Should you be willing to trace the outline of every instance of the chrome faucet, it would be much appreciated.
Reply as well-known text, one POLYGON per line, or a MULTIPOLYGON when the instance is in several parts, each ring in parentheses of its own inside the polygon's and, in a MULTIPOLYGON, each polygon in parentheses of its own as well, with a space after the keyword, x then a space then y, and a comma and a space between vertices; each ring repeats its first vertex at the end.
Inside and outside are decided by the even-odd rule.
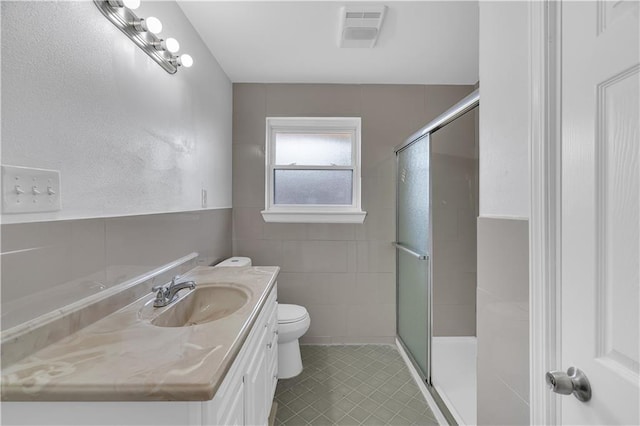
POLYGON ((192 290, 196 288, 196 283, 193 281, 189 281, 177 282, 180 277, 175 275, 169 283, 152 287, 152 292, 156 292, 156 297, 154 301, 154 307, 163 307, 172 303, 176 298, 178 292, 183 289, 188 288, 192 290))

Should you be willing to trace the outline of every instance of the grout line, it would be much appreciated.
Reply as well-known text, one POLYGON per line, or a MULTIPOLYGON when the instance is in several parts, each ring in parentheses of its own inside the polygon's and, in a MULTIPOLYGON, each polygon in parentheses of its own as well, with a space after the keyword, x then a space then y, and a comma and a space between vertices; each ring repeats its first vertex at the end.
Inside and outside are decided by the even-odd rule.
MULTIPOLYGON (((381 369, 380 372, 384 372, 387 376, 386 379, 378 378, 382 381, 376 386, 364 380, 360 380, 357 375, 365 371, 368 364, 364 366, 360 365, 355 358, 347 357, 352 359, 346 361, 342 358, 346 357, 343 351, 338 351, 317 371, 321 371, 335 367, 334 373, 338 373, 345 376, 340 379, 336 377, 323 380, 319 380, 314 377, 315 372, 311 374, 300 383, 303 384, 312 379, 314 383, 321 384, 325 383, 329 380, 335 380, 338 386, 345 386, 348 392, 337 402, 346 400, 352 407, 346 412, 344 417, 353 417, 349 415, 356 407, 367 409, 361 406, 363 402, 376 405, 385 405, 372 399, 368 396, 378 392, 396 376, 392 373, 381 369), (360 402, 356 403, 353 402, 347 397, 355 392, 361 393, 358 388, 361 384, 365 384, 373 389, 360 402), (358 382, 355 386, 346 384, 350 379, 354 379, 358 382)), ((400 414, 407 409, 414 411, 418 411, 418 415, 426 415, 426 417, 433 419, 429 412, 429 404, 419 398, 420 390, 413 382, 400 353, 394 347, 393 351, 399 362, 400 370, 407 371, 409 377, 402 383, 397 388, 390 396, 385 392, 388 401, 393 400, 393 397, 401 392, 407 401, 405 403, 397 402, 403 407, 399 411, 393 410, 389 410, 393 415, 392 419, 398 417, 410 422, 411 421, 400 414), (425 410, 421 412, 408 404, 415 399, 424 403, 425 410), (407 383, 412 383, 417 391, 407 391, 407 383)), ((371 345, 361 345, 355 350, 361 352, 357 354, 366 357, 369 361, 379 356, 378 352, 375 348, 359 351, 359 347, 373 346, 371 345)), ((295 411, 287 404, 281 403, 292 411, 294 416, 299 416, 299 413, 313 404, 309 403, 299 410, 295 411)), ((314 362, 318 362, 318 357, 315 355, 308 355, 306 361, 311 363, 308 367, 313 368, 314 362)), ((330 407, 328 407, 324 410, 317 410, 319 414, 312 419, 311 422, 322 416, 329 411, 330 407)), ((372 413, 363 420, 365 425, 368 418, 374 418, 379 421, 379 419, 372 413)), ((288 403, 292 403, 300 398, 295 398, 288 403)), ((314 390, 307 387, 310 392, 314 390)), ((281 392, 289 390, 288 388, 281 392)))
POLYGON ((438 407, 425 385, 420 378, 418 374, 413 367, 407 355, 397 341, 397 349, 405 363, 423 396, 427 402, 438 423, 441 425, 449 425, 446 419, 438 407))

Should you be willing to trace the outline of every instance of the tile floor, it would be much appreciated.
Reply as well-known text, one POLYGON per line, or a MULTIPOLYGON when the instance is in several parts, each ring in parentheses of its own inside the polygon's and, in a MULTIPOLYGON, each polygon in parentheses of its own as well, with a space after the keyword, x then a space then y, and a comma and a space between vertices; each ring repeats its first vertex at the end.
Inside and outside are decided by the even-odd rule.
POLYGON ((300 375, 294 378, 279 381, 275 398, 278 404, 275 425, 434 425, 438 424, 413 379, 403 360, 395 347, 388 345, 326 346, 304 345, 301 348, 304 370, 300 375))

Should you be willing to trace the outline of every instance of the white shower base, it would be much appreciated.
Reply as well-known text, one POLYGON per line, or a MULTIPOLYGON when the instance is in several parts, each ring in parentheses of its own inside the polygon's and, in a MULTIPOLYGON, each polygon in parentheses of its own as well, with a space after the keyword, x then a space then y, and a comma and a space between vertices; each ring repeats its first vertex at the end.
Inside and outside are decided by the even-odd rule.
POLYGON ((462 336, 460 337, 433 337, 432 344, 432 383, 446 404, 458 423, 462 425, 473 425, 477 424, 476 395, 477 389, 476 385, 477 379, 476 371, 477 365, 477 338, 472 336, 462 336))

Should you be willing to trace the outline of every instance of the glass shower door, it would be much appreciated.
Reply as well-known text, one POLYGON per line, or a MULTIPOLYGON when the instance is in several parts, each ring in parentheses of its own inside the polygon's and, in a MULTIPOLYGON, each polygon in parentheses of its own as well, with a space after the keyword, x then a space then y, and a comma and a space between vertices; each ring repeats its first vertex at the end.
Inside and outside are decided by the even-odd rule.
POLYGON ((396 236, 397 284, 397 330, 398 336, 412 360, 425 379, 430 378, 430 325, 431 321, 429 284, 430 284, 429 260, 430 236, 430 177, 429 168, 430 145, 429 134, 421 139, 397 152, 397 213, 396 236))

